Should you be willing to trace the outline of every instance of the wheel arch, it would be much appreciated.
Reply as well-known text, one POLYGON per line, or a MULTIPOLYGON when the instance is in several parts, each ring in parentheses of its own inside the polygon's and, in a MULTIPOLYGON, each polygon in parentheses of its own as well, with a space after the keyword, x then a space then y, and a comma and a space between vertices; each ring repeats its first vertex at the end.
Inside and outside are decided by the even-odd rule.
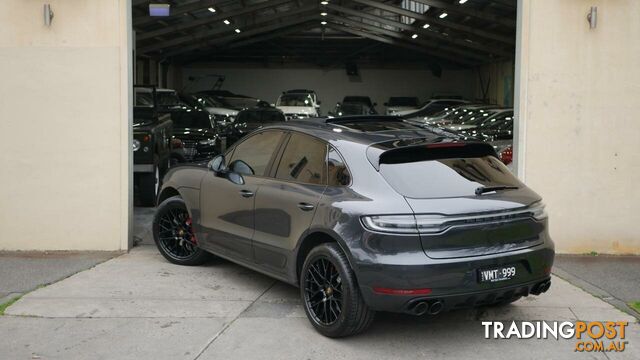
POLYGON ((167 186, 162 189, 158 195, 157 201, 156 202, 156 206, 160 204, 165 200, 171 197, 176 196, 181 196, 181 195, 177 189, 171 186, 167 186))
POLYGON ((333 234, 327 231, 321 230, 310 230, 302 236, 297 250, 295 256, 295 263, 294 274, 295 284, 298 285, 301 271, 305 260, 310 251, 317 246, 326 243, 336 243, 342 250, 345 254, 351 268, 355 271, 351 257, 351 254, 345 244, 337 234, 333 234))

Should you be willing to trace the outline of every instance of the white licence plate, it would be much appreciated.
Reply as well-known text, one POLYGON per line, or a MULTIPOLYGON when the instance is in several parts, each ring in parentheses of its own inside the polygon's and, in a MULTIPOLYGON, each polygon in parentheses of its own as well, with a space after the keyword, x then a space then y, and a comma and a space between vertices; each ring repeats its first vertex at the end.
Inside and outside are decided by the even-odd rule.
POLYGON ((494 268, 478 270, 480 277, 480 282, 497 282, 509 280, 516 276, 516 267, 512 265, 506 266, 494 268))

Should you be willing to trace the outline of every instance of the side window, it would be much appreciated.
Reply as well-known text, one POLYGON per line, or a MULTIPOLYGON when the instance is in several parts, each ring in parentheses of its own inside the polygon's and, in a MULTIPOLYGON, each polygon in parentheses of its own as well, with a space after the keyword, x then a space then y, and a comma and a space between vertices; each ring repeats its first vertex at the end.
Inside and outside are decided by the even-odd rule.
POLYGON ((276 172, 276 178, 311 184, 326 184, 326 176, 325 172, 326 166, 326 153, 327 145, 320 141, 309 136, 293 133, 284 152, 276 172))
POLYGON ((331 147, 330 146, 328 156, 328 185, 333 186, 346 186, 350 184, 351 180, 351 176, 344 161, 341 157, 336 150, 331 147))
POLYGON ((264 176, 268 164, 277 148, 283 134, 279 131, 265 131, 252 136, 235 147, 230 159, 228 159, 228 165, 231 171, 238 172, 244 175, 251 175, 264 176))

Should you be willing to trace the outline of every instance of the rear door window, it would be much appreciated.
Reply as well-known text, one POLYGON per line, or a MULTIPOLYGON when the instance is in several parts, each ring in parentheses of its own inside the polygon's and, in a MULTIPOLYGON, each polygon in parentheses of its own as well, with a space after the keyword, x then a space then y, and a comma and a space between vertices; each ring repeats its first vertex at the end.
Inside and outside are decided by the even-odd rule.
POLYGON ((326 184, 326 167, 327 145, 321 141, 312 137, 296 133, 292 133, 291 137, 281 158, 276 174, 276 178, 286 180, 310 184, 326 184))

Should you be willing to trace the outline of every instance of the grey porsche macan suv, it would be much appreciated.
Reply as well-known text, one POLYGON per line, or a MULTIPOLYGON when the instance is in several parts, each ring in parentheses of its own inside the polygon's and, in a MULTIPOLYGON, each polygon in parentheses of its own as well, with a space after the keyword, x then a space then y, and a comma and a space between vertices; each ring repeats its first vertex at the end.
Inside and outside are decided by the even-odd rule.
POLYGON ((299 287, 303 306, 310 321, 319 332, 330 337, 348 336, 363 331, 372 322, 375 311, 401 312, 419 315, 466 307, 509 303, 529 294, 539 295, 549 288, 555 248, 547 230, 547 217, 540 197, 512 175, 498 159, 492 147, 483 143, 463 141, 452 134, 418 127, 393 117, 364 117, 302 120, 267 126, 251 134, 205 166, 184 166, 173 169, 165 177, 153 226, 154 238, 161 253, 171 262, 186 265, 201 264, 214 254, 299 287))

